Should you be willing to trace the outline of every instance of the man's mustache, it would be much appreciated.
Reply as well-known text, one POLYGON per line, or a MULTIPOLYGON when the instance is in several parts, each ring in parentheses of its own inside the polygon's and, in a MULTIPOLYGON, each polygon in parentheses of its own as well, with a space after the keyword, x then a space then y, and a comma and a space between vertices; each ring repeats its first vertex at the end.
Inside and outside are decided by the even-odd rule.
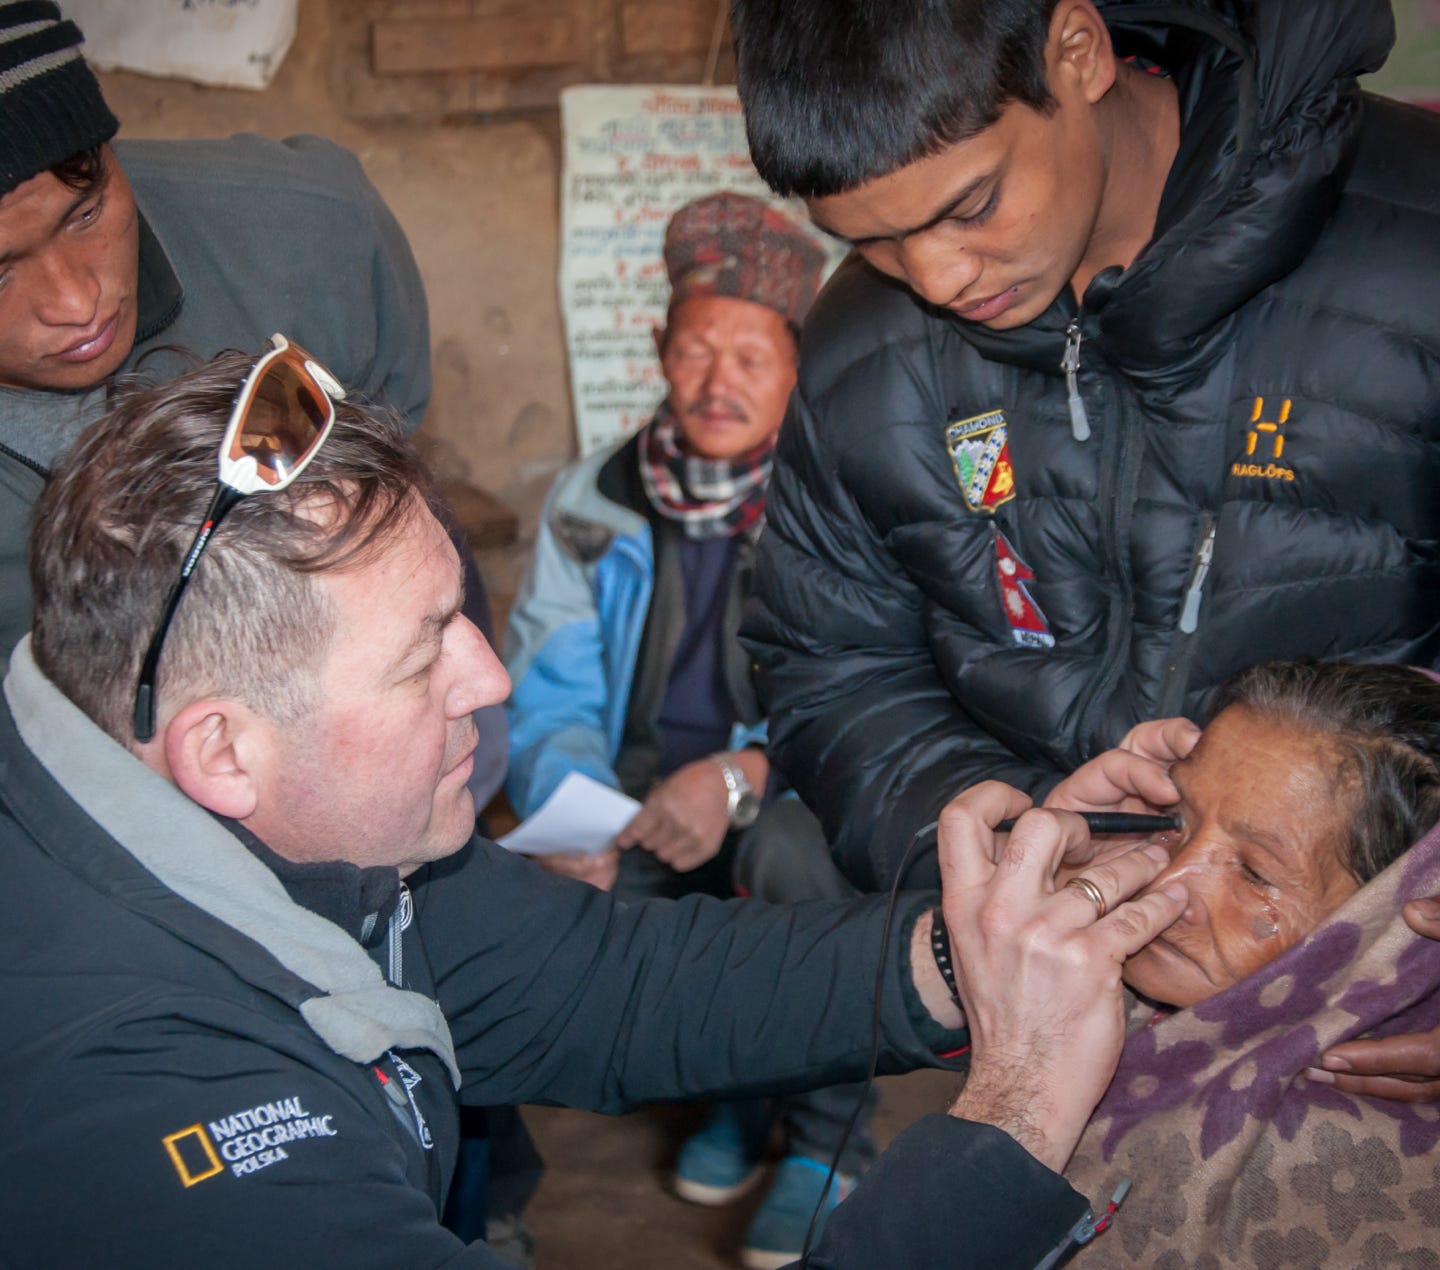
POLYGON ((698 417, 709 411, 717 408, 744 421, 749 423, 749 415, 741 403, 734 399, 717 396, 705 396, 693 402, 686 412, 687 417, 691 416, 698 417))

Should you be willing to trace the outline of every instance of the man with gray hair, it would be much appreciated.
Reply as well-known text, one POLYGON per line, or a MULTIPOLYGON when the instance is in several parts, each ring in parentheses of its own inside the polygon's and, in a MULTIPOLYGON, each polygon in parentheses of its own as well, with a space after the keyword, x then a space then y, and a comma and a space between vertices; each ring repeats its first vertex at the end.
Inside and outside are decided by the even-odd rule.
MULTIPOLYGON (((13 655, 0 711, 0 871, 15 903, 0 935, 0 1004, 14 1061, 0 1119, 0 1216, 6 1265, 411 1267, 502 1266, 481 1244, 468 1248, 438 1223, 456 1157, 457 1103, 549 1102, 615 1112, 643 1101, 777 1092, 864 1075, 877 990, 880 1070, 939 1064, 963 1042, 962 1018, 931 949, 934 896, 777 906, 697 897, 629 906, 472 837, 473 710, 504 698, 509 678, 464 614, 459 558, 430 508, 424 469, 390 420, 342 401, 338 384, 308 353, 280 338, 258 362, 231 353, 159 388, 128 390, 82 438, 43 494, 32 552, 36 625, 13 655)), ((912 1127, 831 1218, 809 1262, 813 1268, 921 1263, 978 1239, 1039 1257, 1082 1218, 1087 1205, 1053 1170, 1068 1147, 1021 1149, 963 1092, 952 1113, 912 1127), (945 1202, 957 1186, 974 1190, 972 1207, 945 1202)), ((1175 917, 1176 901, 1155 895, 1125 906, 1141 942, 1175 917)), ((1097 1066, 1119 1053, 1119 1014, 1105 996, 1062 983, 1067 1018, 1089 1002, 1118 1025, 1097 1066)), ((1115 900, 1149 882, 1159 864, 1137 852, 1115 900)))

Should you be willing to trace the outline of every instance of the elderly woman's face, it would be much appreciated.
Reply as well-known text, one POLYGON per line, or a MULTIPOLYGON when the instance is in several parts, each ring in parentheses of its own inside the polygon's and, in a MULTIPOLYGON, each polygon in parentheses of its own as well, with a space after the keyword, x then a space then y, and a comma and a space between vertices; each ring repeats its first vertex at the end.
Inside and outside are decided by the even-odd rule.
POLYGON ((1341 773, 1341 758, 1331 740, 1291 723, 1274 722, 1241 705, 1224 710, 1205 730, 1194 752, 1172 769, 1184 823, 1171 848, 1172 863, 1147 889, 1155 890, 1174 878, 1184 882, 1190 901, 1180 919, 1125 964, 1123 978, 1133 988, 1152 999, 1184 1007, 1208 998, 1260 968, 1312 930, 1359 887, 1339 857, 1357 791, 1341 773))

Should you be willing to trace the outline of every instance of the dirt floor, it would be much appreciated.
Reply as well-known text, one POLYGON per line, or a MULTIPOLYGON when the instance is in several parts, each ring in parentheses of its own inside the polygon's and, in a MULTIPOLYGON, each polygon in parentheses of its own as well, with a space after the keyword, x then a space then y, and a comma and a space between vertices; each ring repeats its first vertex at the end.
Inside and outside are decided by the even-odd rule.
MULTIPOLYGON (((708 1209, 681 1202, 667 1192, 665 1181, 679 1143, 700 1118, 698 1107, 655 1108, 618 1118, 547 1108, 526 1108, 524 1115, 547 1163, 546 1175, 528 1213, 537 1239, 538 1270, 727 1270, 738 1265, 738 1250, 751 1215, 764 1193, 761 1188, 728 1208, 708 1209)), ((945 1109, 958 1090, 959 1078, 952 1073, 929 1071, 881 1080, 881 1104, 874 1123, 877 1140, 882 1146, 904 1127, 928 1112, 945 1109)))

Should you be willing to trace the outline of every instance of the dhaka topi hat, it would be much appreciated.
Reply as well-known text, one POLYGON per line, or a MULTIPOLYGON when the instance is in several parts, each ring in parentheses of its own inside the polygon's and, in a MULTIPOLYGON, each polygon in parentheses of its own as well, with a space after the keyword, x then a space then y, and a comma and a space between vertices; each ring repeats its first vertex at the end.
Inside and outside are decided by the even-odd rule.
POLYGON ((687 299, 700 296, 734 297, 771 308, 797 328, 818 291, 825 255, 813 238, 785 215, 755 197, 721 191, 689 203, 677 211, 668 223, 664 244, 664 259, 672 291, 670 309, 687 299))
POLYGON ((39 174, 113 138, 119 125, 104 101, 98 83, 81 54, 82 34, 73 22, 64 19, 57 5, 49 0, 0 0, 0 197, 39 174))

